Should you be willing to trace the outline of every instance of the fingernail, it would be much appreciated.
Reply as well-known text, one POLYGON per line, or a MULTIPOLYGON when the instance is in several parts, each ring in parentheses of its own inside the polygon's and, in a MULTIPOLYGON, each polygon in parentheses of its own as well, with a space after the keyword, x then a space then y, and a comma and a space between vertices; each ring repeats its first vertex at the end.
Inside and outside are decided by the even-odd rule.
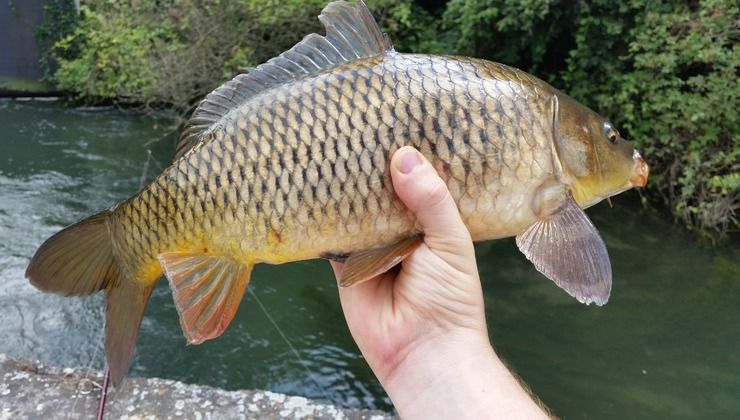
POLYGON ((406 150, 400 158, 398 168, 401 173, 407 174, 411 172, 415 167, 419 166, 422 162, 419 153, 415 150, 406 150))

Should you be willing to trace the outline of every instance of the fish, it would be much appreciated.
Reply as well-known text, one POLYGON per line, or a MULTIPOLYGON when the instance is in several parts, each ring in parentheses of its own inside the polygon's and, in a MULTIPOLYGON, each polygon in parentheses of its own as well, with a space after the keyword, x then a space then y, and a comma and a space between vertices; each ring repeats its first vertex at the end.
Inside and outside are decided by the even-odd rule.
POLYGON ((362 1, 328 3, 319 17, 326 34, 310 34, 289 50, 218 87, 199 103, 180 134, 173 163, 133 197, 56 233, 39 247, 25 272, 32 285, 44 291, 79 296, 103 291, 106 296, 105 352, 113 383, 120 384, 130 365, 145 306, 158 279, 166 275, 187 344, 198 344, 222 335, 233 318, 250 281, 251 269, 258 263, 278 264, 320 258, 346 262, 338 285, 349 288, 399 264, 422 242, 424 231, 395 194, 389 174, 389 157, 402 146, 413 146, 428 159, 445 182, 474 241, 515 236, 517 246, 539 271, 583 304, 605 305, 611 292, 612 274, 606 246, 583 210, 608 197, 646 184, 649 170, 643 158, 609 121, 540 79, 509 66, 476 58, 398 53, 362 1))

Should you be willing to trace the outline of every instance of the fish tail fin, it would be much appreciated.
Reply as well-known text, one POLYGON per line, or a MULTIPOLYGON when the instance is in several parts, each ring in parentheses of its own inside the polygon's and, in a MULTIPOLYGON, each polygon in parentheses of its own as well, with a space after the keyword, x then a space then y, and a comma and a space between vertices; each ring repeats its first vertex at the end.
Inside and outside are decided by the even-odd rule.
POLYGON ((139 283, 134 281, 123 281, 118 285, 106 291, 107 296, 105 338, 105 344, 106 356, 113 385, 119 385, 127 372, 133 359, 134 352, 138 333, 145 308, 154 286, 143 286, 139 283))
POLYGON ((34 286, 43 291, 56 293, 68 296, 86 296, 104 289, 107 297, 105 347, 108 364, 114 384, 119 384, 125 375, 132 360, 137 335, 143 312, 154 285, 144 286, 130 275, 130 271, 119 266, 114 250, 111 223, 111 211, 104 211, 83 220, 58 232, 41 245, 31 260, 26 271, 26 276, 34 286))
POLYGON ((113 253, 113 248, 108 226, 108 210, 92 216, 62 230, 45 241, 39 248, 31 260, 25 274, 32 284, 42 291, 58 293, 67 296, 85 296, 107 288, 116 282, 118 272, 113 253))

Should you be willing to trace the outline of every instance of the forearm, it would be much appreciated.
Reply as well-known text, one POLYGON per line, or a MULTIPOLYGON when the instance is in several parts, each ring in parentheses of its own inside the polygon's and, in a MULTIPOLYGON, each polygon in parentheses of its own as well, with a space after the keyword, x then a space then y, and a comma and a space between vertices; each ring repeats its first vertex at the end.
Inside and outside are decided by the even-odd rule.
POLYGON ((429 343, 411 352, 391 375, 382 382, 402 419, 465 418, 477 419, 486 418, 519 419, 548 419, 549 417, 525 390, 494 352, 489 343, 477 343, 448 342, 442 343, 429 343))

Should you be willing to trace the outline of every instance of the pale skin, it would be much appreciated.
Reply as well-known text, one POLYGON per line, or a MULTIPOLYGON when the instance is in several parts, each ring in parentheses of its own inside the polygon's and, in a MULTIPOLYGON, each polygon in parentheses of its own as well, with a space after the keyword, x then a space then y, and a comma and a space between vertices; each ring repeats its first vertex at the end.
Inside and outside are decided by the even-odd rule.
MULTIPOLYGON (((394 188, 398 196, 415 215, 424 231, 424 243, 401 264, 400 270, 394 270, 352 287, 339 289, 340 299, 350 331, 364 357, 393 402, 402 419, 483 419, 550 419, 498 357, 490 344, 485 318, 483 297, 471 237, 445 184, 428 161, 412 147, 404 147, 395 153, 390 164, 394 188)), ((342 271, 342 263, 332 262, 336 276, 342 271)))

